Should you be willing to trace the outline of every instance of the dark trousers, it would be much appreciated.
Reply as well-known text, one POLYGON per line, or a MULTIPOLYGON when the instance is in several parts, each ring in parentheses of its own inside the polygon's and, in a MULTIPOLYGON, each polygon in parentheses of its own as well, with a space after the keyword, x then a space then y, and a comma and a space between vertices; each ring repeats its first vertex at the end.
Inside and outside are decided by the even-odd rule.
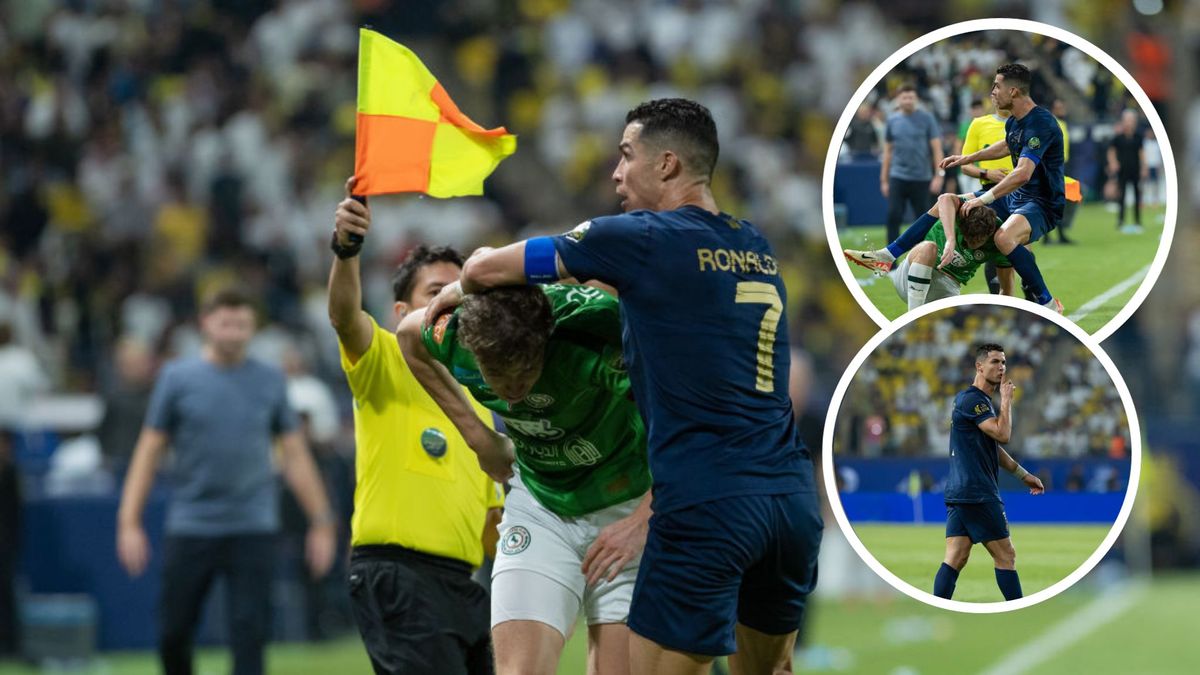
POLYGON ((887 242, 893 242, 898 238, 900 231, 900 224, 904 220, 906 206, 911 206, 914 219, 929 209, 932 204, 929 180, 923 180, 913 181, 894 178, 889 178, 889 189, 888 206, 886 226, 887 230, 887 242))
POLYGON ((1134 201, 1133 210, 1135 223, 1141 225, 1141 219, 1140 215, 1141 197, 1140 177, 1136 174, 1132 174, 1120 173, 1117 178, 1118 190, 1118 198, 1119 210, 1117 223, 1117 227, 1121 227, 1125 221, 1125 213, 1126 211, 1125 200, 1128 185, 1132 185, 1134 194, 1134 201))
POLYGON ((223 575, 226 584, 229 640, 232 651, 234 675, 261 675, 264 671, 264 649, 270 630, 270 602, 275 556, 275 534, 257 534, 214 537, 168 536, 164 543, 163 585, 160 603, 160 655, 165 675, 189 675, 193 672, 192 663, 194 635, 200 618, 204 600, 216 578, 223 575))
POLYGON ((382 675, 492 675, 493 663, 490 635, 490 600, 485 590, 471 579, 471 567, 464 562, 418 552, 397 546, 358 546, 353 549, 347 582, 356 620, 375 673, 382 675))

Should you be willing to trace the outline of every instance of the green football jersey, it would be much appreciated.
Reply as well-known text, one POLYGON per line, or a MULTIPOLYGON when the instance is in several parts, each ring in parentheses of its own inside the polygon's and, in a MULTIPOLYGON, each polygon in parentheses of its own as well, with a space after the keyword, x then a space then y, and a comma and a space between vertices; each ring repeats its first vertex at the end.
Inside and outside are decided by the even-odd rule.
POLYGON ((555 327, 547 346, 543 372, 525 399, 512 406, 497 396, 484 381, 472 353, 457 340, 458 312, 442 317, 423 331, 424 346, 479 402, 502 418, 515 447, 521 480, 538 501, 554 513, 568 518, 583 515, 643 495, 651 485, 646 449, 646 430, 631 394, 629 378, 622 357, 618 300, 605 292, 586 286, 548 285, 542 287, 552 304, 555 327))
MULTIPOLYGON (((966 284, 974 275, 980 266, 991 261, 998 267, 1012 267, 1007 257, 999 251, 994 241, 990 239, 981 247, 973 249, 965 246, 962 228, 956 228, 956 238, 955 255, 951 262, 940 270, 953 278, 961 285, 966 284)), ((926 235, 925 240, 935 242, 939 261, 946 242, 946 237, 942 222, 938 220, 926 235)))

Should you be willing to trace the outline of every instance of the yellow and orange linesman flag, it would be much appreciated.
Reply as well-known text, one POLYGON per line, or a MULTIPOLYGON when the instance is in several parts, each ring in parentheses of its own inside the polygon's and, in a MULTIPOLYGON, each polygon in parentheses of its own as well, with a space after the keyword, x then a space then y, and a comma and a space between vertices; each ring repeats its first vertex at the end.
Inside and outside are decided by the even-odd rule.
POLYGON ((484 129, 461 112, 438 81, 411 50, 370 29, 360 29, 356 135, 355 194, 367 195, 401 192, 423 192, 435 198, 482 194, 484 180, 503 159, 516 150, 516 137, 502 128, 484 129))

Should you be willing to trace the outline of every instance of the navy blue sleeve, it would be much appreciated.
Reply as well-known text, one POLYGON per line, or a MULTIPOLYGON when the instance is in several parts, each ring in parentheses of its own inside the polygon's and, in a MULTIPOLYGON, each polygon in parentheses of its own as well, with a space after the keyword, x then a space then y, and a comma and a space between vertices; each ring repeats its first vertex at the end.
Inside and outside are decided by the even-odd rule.
POLYGON ((967 419, 977 426, 988 420, 996 416, 992 410, 990 402, 983 394, 976 392, 971 392, 961 397, 958 406, 958 412, 967 419))
POLYGON ((175 371, 170 363, 163 370, 153 389, 143 425, 169 434, 174 428, 176 419, 175 408, 175 401, 177 397, 177 378, 173 376, 175 371))
POLYGON ((1030 158, 1035 164, 1039 164, 1046 149, 1056 141, 1056 130, 1060 136, 1061 132, 1056 123, 1053 130, 1045 124, 1036 124, 1026 136, 1019 158, 1026 157, 1030 158))
POLYGON ((629 214, 601 217, 583 223, 571 231, 553 238, 556 251, 569 274, 581 282, 595 279, 613 286, 619 291, 644 271, 649 255, 649 222, 645 212, 634 212, 629 214))

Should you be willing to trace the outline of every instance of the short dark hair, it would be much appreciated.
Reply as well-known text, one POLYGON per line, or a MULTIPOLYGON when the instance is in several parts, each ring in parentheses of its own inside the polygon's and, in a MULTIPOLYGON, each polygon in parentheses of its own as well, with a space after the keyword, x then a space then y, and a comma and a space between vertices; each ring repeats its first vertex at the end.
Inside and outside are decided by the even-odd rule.
POLYGON ((695 175, 711 178, 719 153, 719 145, 716 126, 709 109, 697 102, 680 98, 668 98, 644 102, 628 112, 625 120, 627 125, 636 122, 642 123, 640 138, 643 142, 671 150, 677 154, 688 171, 695 175))
POLYGON ((464 346, 473 353, 479 366, 488 370, 502 372, 528 369, 540 365, 545 353, 545 349, 555 324, 549 299, 540 286, 523 285, 500 287, 465 297, 458 314, 458 336, 464 346))
POLYGON ((981 206, 973 209, 961 218, 961 223, 964 242, 981 242, 970 247, 975 248, 989 241, 999 226, 999 217, 993 209, 987 206, 981 206))
POLYGON ((979 363, 984 361, 989 353, 994 351, 1003 353, 1004 349, 1000 344, 994 343, 982 343, 976 349, 975 363, 979 363))
POLYGON ((431 247, 422 244, 413 249, 410 253, 394 272, 392 279, 392 286, 395 302, 408 302, 413 292, 417 273, 425 266, 440 262, 449 262, 461 268, 464 263, 462 255, 452 247, 446 246, 431 247))
POLYGON ((248 295, 239 289, 230 287, 220 289, 208 296, 201 307, 201 315, 206 316, 219 309, 226 308, 247 308, 254 309, 255 303, 248 295))
POLYGON ((903 93, 910 92, 910 91, 916 93, 917 89, 913 83, 909 82, 904 82, 898 86, 894 93, 895 97, 903 93))
POLYGON ((1006 85, 1017 88, 1024 94, 1028 95, 1032 81, 1032 74, 1029 68, 1021 64, 1013 63, 1001 65, 997 70, 996 74, 1003 76, 1006 85))

